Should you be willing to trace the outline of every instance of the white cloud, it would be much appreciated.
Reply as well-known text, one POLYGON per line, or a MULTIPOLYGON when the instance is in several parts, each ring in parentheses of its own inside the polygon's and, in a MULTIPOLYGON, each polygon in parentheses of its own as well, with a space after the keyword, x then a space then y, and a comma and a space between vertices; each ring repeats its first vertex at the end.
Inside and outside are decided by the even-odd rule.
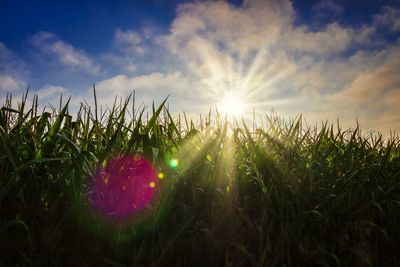
POLYGON ((60 94, 64 94, 64 95, 69 93, 69 90, 61 86, 49 85, 45 85, 45 86, 41 88, 35 92, 38 96, 40 100, 50 100, 59 98, 62 95, 60 94))
POLYGON ((27 86, 25 82, 9 75, 0 74, 0 92, 9 92, 21 90, 26 90, 27 86))
POLYGON ((177 54, 184 52, 187 43, 196 39, 203 42, 206 41, 216 45, 224 46, 223 49, 228 52, 244 54, 259 49, 263 46, 270 45, 277 41, 278 37, 285 31, 292 21, 294 16, 294 11, 289 1, 245 1, 243 8, 237 8, 225 2, 201 2, 194 4, 185 4, 180 6, 177 18, 174 21, 171 28, 171 33, 167 39, 170 50, 177 54))
POLYGON ((180 85, 184 79, 181 75, 181 73, 177 72, 166 74, 157 72, 149 74, 138 76, 129 77, 125 75, 118 75, 108 79, 100 81, 96 84, 96 88, 99 94, 113 94, 113 95, 117 94, 120 96, 125 96, 129 94, 134 90, 143 92, 145 93, 154 94, 156 89, 158 94, 162 93, 161 89, 166 93, 181 89, 180 85))
POLYGON ((43 55, 54 56, 56 57, 58 62, 74 70, 83 70, 89 73, 94 74, 99 74, 100 67, 94 63, 84 51, 75 48, 70 44, 60 39, 55 34, 47 32, 39 32, 32 36, 30 40, 33 46, 37 48, 43 55))
MULTIPOLYGON (((136 101, 142 102, 143 101, 147 104, 151 104, 152 101, 161 101, 170 95, 173 95, 175 99, 179 99, 181 94, 185 94, 190 85, 185 77, 184 78, 180 72, 165 73, 156 72, 148 74, 136 76, 118 75, 105 80, 99 81, 96 85, 96 91, 98 98, 98 103, 110 107, 113 103, 116 96, 124 98, 135 91, 136 97, 137 97, 136 101)), ((91 88, 88 92, 92 90, 91 88)))
POLYGON ((345 51, 351 45, 354 40, 354 31, 351 29, 343 27, 336 23, 331 23, 322 31, 316 32, 312 32, 305 26, 297 27, 286 33, 284 37, 285 43, 289 49, 293 49, 296 51, 320 54, 321 55, 328 56, 333 53, 345 51))

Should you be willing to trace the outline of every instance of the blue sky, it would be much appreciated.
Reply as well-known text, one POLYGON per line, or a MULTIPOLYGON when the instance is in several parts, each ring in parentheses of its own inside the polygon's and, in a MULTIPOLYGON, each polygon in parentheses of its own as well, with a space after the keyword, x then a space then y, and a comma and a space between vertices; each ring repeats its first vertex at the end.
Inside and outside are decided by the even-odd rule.
POLYGON ((100 103, 109 106, 115 95, 126 96, 135 88, 139 100, 148 104, 154 100, 158 102, 170 94, 169 104, 174 112, 186 112, 195 116, 218 104, 227 95, 236 95, 245 103, 247 112, 269 113, 273 109, 282 116, 293 117, 301 113, 310 125, 326 120, 335 122, 338 117, 345 126, 353 126, 357 118, 365 130, 377 130, 387 133, 391 130, 400 131, 400 117, 397 113, 400 100, 400 0, 343 1, 328 0, 300 1, 277 0, 195 1, 163 0, 141 1, 35 1, 1 0, 0 5, 0 101, 11 91, 17 98, 29 85, 32 92, 38 93, 42 104, 57 103, 60 94, 73 96, 73 105, 78 106, 80 102, 91 99, 91 85, 96 82, 100 103))

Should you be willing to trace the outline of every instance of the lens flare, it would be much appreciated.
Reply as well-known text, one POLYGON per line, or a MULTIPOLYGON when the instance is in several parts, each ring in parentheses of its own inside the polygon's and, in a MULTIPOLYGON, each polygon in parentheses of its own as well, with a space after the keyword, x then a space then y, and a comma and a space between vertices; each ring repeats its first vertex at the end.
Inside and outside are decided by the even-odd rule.
POLYGON ((103 162, 102 167, 97 170, 94 176, 89 195, 89 202, 94 209, 101 214, 110 219, 116 220, 120 221, 126 219, 142 209, 152 201, 158 181, 157 182, 156 173, 151 164, 141 156, 121 156, 109 160, 105 163, 103 162))
POLYGON ((176 168, 177 167, 179 163, 177 159, 171 159, 169 163, 170 167, 172 168, 176 168))

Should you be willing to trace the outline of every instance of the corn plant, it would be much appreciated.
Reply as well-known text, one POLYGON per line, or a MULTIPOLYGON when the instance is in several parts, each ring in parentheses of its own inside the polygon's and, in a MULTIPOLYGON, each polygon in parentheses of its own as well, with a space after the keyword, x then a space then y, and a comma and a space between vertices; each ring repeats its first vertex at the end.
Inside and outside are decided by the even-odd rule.
POLYGON ((243 121, 229 121, 211 112, 197 124, 184 114, 172 115, 166 105, 167 99, 157 107, 152 105, 149 118, 145 116, 148 108, 135 106, 135 94, 108 109, 98 108, 96 98, 94 108, 84 102, 76 114, 70 114, 68 100, 52 111, 38 109, 38 97, 34 96, 31 106, 27 106, 28 91, 15 109, 9 94, 0 112, 0 264, 7 266, 45 265, 113 266, 400 266, 399 248, 400 244, 400 144, 398 136, 383 137, 379 134, 362 135, 357 124, 354 130, 344 130, 324 123, 320 129, 304 127, 302 116, 288 122, 273 116, 265 116, 264 124, 258 128, 251 128, 243 121), (90 212, 85 206, 93 172, 110 158, 119 155, 143 155, 165 176, 157 208, 148 220, 135 227, 131 235, 121 240, 119 230, 108 229, 106 236, 101 225, 86 219, 90 212), (169 167, 172 158, 180 165, 174 168, 169 167))

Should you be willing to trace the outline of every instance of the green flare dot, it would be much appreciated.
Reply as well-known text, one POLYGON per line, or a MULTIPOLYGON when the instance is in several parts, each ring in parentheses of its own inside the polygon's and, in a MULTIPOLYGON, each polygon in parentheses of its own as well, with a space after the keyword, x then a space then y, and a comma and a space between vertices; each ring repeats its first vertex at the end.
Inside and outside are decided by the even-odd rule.
POLYGON ((178 160, 176 159, 171 159, 169 163, 170 167, 172 168, 176 168, 178 165, 178 160))

